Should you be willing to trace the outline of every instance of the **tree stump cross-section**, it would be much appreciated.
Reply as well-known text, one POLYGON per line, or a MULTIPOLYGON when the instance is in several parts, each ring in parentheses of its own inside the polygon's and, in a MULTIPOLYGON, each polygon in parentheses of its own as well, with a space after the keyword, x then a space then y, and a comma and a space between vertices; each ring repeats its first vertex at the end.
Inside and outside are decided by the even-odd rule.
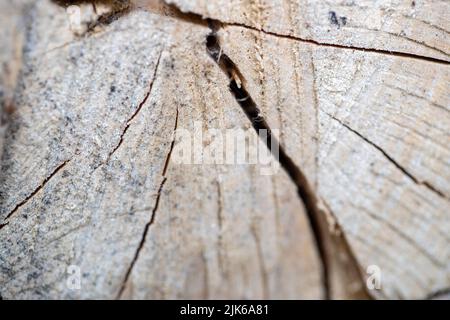
MULTIPOLYGON (((449 149, 450 107, 450 4, 446 1, 323 1, 291 0, 218 1, 194 0, 136 1, 124 15, 81 35, 73 32, 66 8, 52 0, 0 2, 2 30, 0 96, 2 107, 0 194, 0 293, 3 299, 219 299, 348 299, 355 298, 404 299, 446 298, 450 287, 450 153, 449 149), (263 164, 246 165, 178 163, 183 132, 224 132, 241 129, 257 142, 257 128, 276 134, 271 146, 279 146, 278 169, 274 175, 262 175, 263 164)), ((80 19, 86 26, 102 7, 80 2, 80 19)), ((214 138, 205 134, 199 144, 204 151, 213 146, 214 138)))

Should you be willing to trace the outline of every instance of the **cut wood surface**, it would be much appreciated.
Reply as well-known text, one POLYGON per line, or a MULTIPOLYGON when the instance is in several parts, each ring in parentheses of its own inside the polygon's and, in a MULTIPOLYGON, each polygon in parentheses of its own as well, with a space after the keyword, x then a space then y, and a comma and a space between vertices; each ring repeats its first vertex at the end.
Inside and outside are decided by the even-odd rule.
MULTIPOLYGON (((0 182, 0 294, 3 299, 87 298, 126 299, 203 298, 266 299, 443 298, 450 288, 450 154, 449 146, 450 76, 450 6, 448 1, 229 1, 183 0, 149 1, 108 25, 79 37, 71 30, 65 9, 50 1, 0 1, 1 41, 0 97, 8 124, 3 141, 0 182), (274 175, 262 175, 263 165, 183 164, 175 161, 181 140, 180 131, 245 129, 256 142, 257 136, 230 87, 230 79, 220 63, 226 58, 233 62, 233 70, 267 122, 293 166, 283 165, 274 175), (365 284, 373 265, 380 269, 381 287, 370 291, 365 284), (68 285, 70 265, 80 269, 81 287, 77 290, 68 285), (206 39, 213 33, 220 42, 220 56, 213 60, 206 39), (311 193, 302 197, 303 180, 294 178, 301 172, 311 193), (318 221, 318 230, 311 221, 311 212, 318 221)), ((91 19, 93 8, 85 4, 82 19, 91 19)), ((207 149, 212 137, 201 142, 207 149)))

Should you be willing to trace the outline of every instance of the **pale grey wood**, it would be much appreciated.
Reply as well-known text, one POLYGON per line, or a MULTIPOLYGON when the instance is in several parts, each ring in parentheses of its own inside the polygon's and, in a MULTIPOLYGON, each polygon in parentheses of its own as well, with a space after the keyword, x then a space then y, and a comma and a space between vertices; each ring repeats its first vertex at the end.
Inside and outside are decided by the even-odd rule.
MULTIPOLYGON (((338 299, 367 297, 382 298, 427 298, 446 291, 450 284, 449 220, 450 170, 448 143, 449 112, 448 3, 439 1, 393 2, 284 2, 280 9, 277 2, 214 2, 170 0, 171 8, 159 2, 140 1, 140 8, 82 38, 71 30, 64 9, 46 0, 23 7, 6 6, 27 26, 18 28, 24 38, 4 37, 5 49, 1 62, 14 58, 17 77, 1 77, 1 83, 16 106, 6 133, 0 176, 0 293, 3 298, 109 298, 323 298, 322 266, 297 188, 282 169, 274 176, 262 176, 258 165, 182 165, 173 160, 180 137, 172 145, 175 129, 195 130, 195 121, 201 121, 204 129, 252 128, 228 88, 228 79, 208 54, 204 43, 211 30, 195 16, 178 12, 177 8, 224 22, 218 33, 224 54, 232 59, 242 74, 245 86, 262 111, 271 128, 279 130, 282 147, 306 175, 318 199, 322 220, 328 223, 324 240, 331 279, 331 297, 338 299), (365 290, 366 268, 375 264, 381 269, 381 290, 365 290), (69 265, 79 266, 82 276, 80 291, 67 287, 69 265), (348 18, 345 25, 337 25, 330 20, 329 11, 348 18)), ((92 19, 93 8, 85 5, 82 19, 92 19)))

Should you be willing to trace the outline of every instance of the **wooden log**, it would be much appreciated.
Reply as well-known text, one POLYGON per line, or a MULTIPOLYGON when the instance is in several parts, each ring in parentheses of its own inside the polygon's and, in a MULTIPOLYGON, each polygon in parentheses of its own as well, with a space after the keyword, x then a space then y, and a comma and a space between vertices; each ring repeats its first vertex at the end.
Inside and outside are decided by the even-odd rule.
MULTIPOLYGON (((72 31, 64 8, 48 0, 23 2, 9 8, 17 22, 16 34, 2 39, 2 63, 19 75, 1 77, 0 83, 14 107, 5 135, 0 175, 0 293, 3 298, 133 299, 198 298, 272 299, 433 298, 445 296, 450 285, 449 240, 450 229, 449 72, 448 2, 443 1, 355 2, 277 1, 142 1, 124 16, 81 36, 72 31), (253 128, 264 124, 280 142, 279 157, 271 159, 272 174, 267 174, 268 164, 210 163, 193 155, 213 150, 227 133, 242 132, 253 147, 265 149, 253 128), (251 122, 247 116, 253 100, 265 122, 251 122)), ((81 5, 81 22, 88 23, 96 15, 93 6, 81 5)))

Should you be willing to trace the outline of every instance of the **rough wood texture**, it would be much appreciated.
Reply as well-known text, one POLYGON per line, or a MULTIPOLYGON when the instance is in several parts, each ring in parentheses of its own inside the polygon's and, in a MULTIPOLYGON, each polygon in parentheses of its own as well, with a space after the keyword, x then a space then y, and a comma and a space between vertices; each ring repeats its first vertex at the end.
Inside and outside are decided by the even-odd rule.
POLYGON ((0 85, 15 107, 5 136, 0 178, 0 295, 5 298, 322 298, 328 292, 323 280, 323 269, 330 273, 329 295, 333 298, 432 298, 444 296, 450 286, 450 152, 448 147, 450 122, 449 23, 450 5, 444 1, 385 1, 373 2, 331 1, 206 1, 168 0, 171 6, 141 8, 83 38, 70 31, 65 10, 48 1, 25 1, 9 7, 4 0, 5 13, 17 22, 16 34, 2 38, 1 62, 20 76, 2 74, 0 85), (197 130, 196 122, 201 121, 203 130, 245 128, 256 139, 250 123, 230 92, 228 78, 206 51, 206 39, 212 29, 197 15, 222 22, 217 33, 223 53, 232 60, 244 78, 243 85, 258 105, 271 128, 280 130, 280 145, 306 176, 317 198, 326 256, 321 257, 296 185, 282 168, 273 176, 260 175, 261 165, 184 165, 173 160, 179 140, 176 129, 197 130), (381 290, 365 290, 366 268, 375 264, 381 269, 381 290), (67 267, 76 264, 82 272, 81 290, 73 290, 67 287, 67 267))
POLYGON ((13 99, 13 94, 22 61, 22 50, 24 42, 24 23, 25 17, 26 1, 15 1, 11 3, 3 0, 0 4, 0 9, 2 21, 1 23, 2 27, 0 31, 1 38, 0 55, 0 159, 3 149, 3 144, 4 136, 7 125, 9 114, 14 110, 13 99))

